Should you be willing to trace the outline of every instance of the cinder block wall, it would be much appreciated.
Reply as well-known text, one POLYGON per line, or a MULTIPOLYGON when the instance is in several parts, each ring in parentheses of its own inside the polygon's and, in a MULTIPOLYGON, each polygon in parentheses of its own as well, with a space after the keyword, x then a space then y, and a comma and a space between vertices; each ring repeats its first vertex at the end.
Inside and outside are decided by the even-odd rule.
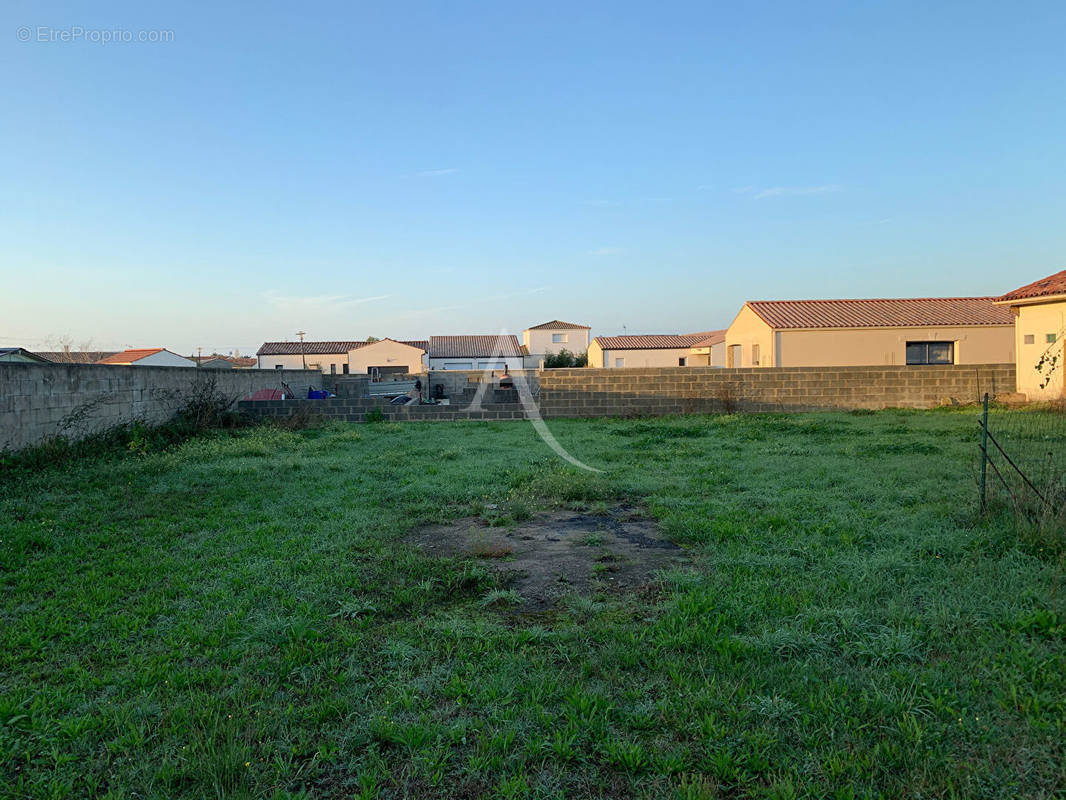
POLYGON ((298 370, 203 370, 180 367, 149 367, 71 364, 40 364, 0 363, 0 450, 15 450, 38 444, 47 438, 58 435, 78 438, 137 420, 153 423, 166 422, 181 405, 198 380, 213 378, 219 391, 235 401, 261 388, 279 388, 284 380, 295 392, 304 393, 309 385, 320 386, 323 376, 317 372, 298 370))
POLYGON ((729 410, 752 411, 795 411, 836 409, 929 408, 945 404, 975 402, 986 392, 994 396, 1015 392, 1015 368, 1013 364, 986 365, 758 368, 724 369, 701 367, 612 369, 557 369, 540 371, 540 409, 544 417, 583 417, 696 413, 729 410))

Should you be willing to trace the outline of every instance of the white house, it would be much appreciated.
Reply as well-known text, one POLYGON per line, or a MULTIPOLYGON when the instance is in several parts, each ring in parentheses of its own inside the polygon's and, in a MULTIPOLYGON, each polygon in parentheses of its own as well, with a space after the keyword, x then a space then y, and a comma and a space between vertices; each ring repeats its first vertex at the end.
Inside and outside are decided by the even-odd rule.
POLYGON ((183 357, 164 348, 143 348, 126 350, 107 357, 96 362, 101 365, 154 366, 187 367, 196 368, 195 360, 183 357))
POLYGON ((590 340, 590 327, 582 325, 555 320, 547 322, 523 330, 523 353, 527 356, 530 366, 537 367, 548 353, 557 354, 564 349, 576 355, 587 352, 590 340))
POLYGON ((469 335, 465 336, 432 336, 429 341, 428 359, 430 370, 520 370, 523 366, 523 356, 517 337, 513 335, 469 335))

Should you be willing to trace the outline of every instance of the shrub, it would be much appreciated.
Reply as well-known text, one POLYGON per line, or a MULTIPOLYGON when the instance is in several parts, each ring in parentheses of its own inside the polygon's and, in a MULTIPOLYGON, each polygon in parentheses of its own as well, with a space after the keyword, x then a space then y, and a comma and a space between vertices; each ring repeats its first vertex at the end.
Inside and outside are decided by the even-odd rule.
POLYGON ((586 367, 588 362, 587 352, 583 352, 579 354, 574 354, 564 348, 558 354, 554 354, 550 351, 545 354, 544 365, 545 368, 563 368, 586 367))

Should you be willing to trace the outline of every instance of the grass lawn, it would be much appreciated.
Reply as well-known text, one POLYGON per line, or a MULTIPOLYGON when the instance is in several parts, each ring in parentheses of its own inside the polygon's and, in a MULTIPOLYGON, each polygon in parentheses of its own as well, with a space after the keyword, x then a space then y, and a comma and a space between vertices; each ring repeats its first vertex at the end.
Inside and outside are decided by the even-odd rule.
POLYGON ((552 455, 527 423, 378 424, 293 431, 261 428, 202 436, 159 452, 113 455, 3 477, 0 486, 0 797, 205 798, 492 797, 1062 797, 1066 789, 1066 598, 1060 545, 1020 538, 1006 512, 975 520, 976 412, 697 416, 656 420, 556 421, 550 426, 563 445, 604 474, 577 472, 552 455), (646 592, 573 596, 544 612, 522 614, 487 559, 429 558, 404 540, 419 527, 485 513, 504 526, 540 510, 570 508, 598 514, 620 501, 645 510, 691 558, 646 592))

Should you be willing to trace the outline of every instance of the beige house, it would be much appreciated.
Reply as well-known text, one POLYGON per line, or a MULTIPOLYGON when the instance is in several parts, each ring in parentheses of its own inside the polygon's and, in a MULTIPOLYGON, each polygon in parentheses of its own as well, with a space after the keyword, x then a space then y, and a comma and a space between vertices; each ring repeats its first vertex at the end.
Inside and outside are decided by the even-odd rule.
POLYGON ((725 339, 726 367, 849 366, 1013 363, 1015 350, 1012 315, 990 297, 971 298, 763 301, 747 301, 727 330, 725 339))
POLYGON ((708 338, 708 332, 683 335, 631 335, 593 338, 588 347, 588 366, 595 368, 670 367, 687 366, 693 347, 708 338))
POLYGON ((403 342, 385 338, 350 350, 348 354, 348 364, 351 374, 371 374, 376 375, 421 373, 429 366, 426 357, 429 342, 421 341, 409 341, 403 342))
POLYGON ((690 348, 686 366, 703 366, 726 367, 726 355, 725 340, 726 330, 707 332, 705 338, 695 344, 690 348))
POLYGON ((564 349, 574 354, 586 353, 589 347, 590 327, 582 325, 555 320, 523 330, 522 347, 523 355, 529 358, 532 363, 527 365, 536 367, 548 353, 557 354, 564 349))
POLYGON ((265 342, 257 351, 258 367, 264 369, 312 369, 328 374, 372 374, 409 373, 423 372, 425 368, 425 356, 429 343, 424 340, 400 341, 387 338, 376 341, 265 342))
POLYGON ((997 299, 996 304, 1009 308, 1014 318, 1014 338, 1017 357, 1016 361, 1017 391, 1024 394, 1031 400, 1060 398, 1064 396, 1064 373, 1063 339, 1066 334, 1066 269, 1053 275, 1008 293, 997 299))

